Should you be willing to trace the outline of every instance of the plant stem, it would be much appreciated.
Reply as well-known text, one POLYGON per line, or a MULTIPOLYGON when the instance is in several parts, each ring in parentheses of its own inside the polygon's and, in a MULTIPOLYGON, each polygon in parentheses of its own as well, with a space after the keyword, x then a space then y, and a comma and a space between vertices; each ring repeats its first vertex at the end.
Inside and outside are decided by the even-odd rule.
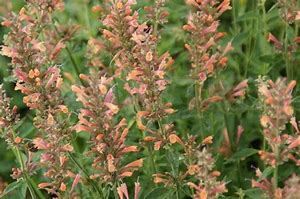
POLYGON ((30 194, 33 199, 36 199, 37 198, 35 193, 29 180, 26 172, 25 167, 23 160, 23 159, 19 150, 17 146, 14 146, 14 150, 19 163, 21 167, 23 177, 28 187, 30 194))
POLYGON ((279 154, 279 150, 278 145, 276 145, 274 150, 275 158, 275 164, 273 176, 274 180, 273 178, 273 186, 275 192, 278 187, 278 168, 279 154))
POLYGON ((115 181, 113 185, 113 191, 115 199, 116 199, 120 198, 118 196, 116 184, 117 184, 116 181, 115 181))
MULTIPOLYGON (((13 147, 14 154, 15 154, 18 161, 21 167, 23 177, 28 187, 30 194, 32 198, 32 199, 36 199, 36 192, 40 199, 44 199, 45 198, 42 193, 41 193, 39 189, 35 188, 37 187, 33 180, 31 179, 27 173, 23 158, 22 157, 21 153, 18 147, 16 146, 13 147)), ((15 131, 13 129, 12 131, 13 139, 17 138, 16 137, 15 131)))
MULTIPOLYGON (((78 78, 80 74, 80 72, 79 68, 72 53, 71 52, 71 51, 67 45, 66 48, 65 48, 69 57, 76 72, 77 76, 78 78)), ((79 79, 81 83, 82 85, 83 83, 83 82, 79 77, 79 79)))
POLYGON ((155 19, 153 26, 153 34, 156 38, 157 35, 158 27, 158 19, 159 15, 158 17, 158 12, 156 12, 155 17, 154 21, 155 19))
MULTIPOLYGON (((72 53, 71 52, 70 48, 66 45, 66 47, 65 48, 69 57, 76 72, 77 76, 79 79, 81 83, 82 85, 83 83, 83 81, 79 78, 80 72, 80 70, 78 66, 72 53)), ((59 31, 56 26, 55 24, 54 26, 54 30, 55 30, 57 34, 61 37, 61 35, 59 31)), ((53 23, 54 24, 54 20, 53 23)))
POLYGON ((179 184, 176 178, 176 198, 179 199, 180 199, 180 191, 179 184))
POLYGON ((197 81, 195 81, 195 98, 196 102, 195 100, 196 105, 197 113, 199 120, 200 124, 200 128, 201 132, 200 133, 201 139, 204 139, 203 125, 202 122, 203 121, 202 118, 202 114, 200 106, 201 101, 202 101, 201 97, 202 89, 202 84, 197 81))
POLYGON ((286 71, 288 80, 291 80, 292 77, 291 76, 292 72, 290 66, 289 54, 288 49, 288 30, 289 26, 287 22, 285 25, 285 31, 284 46, 284 58, 286 67, 286 71))
POLYGON ((260 4, 262 11, 262 20, 263 26, 262 26, 264 38, 266 38, 268 33, 267 27, 269 26, 267 26, 266 13, 265 4, 266 0, 261 0, 261 4, 260 4))
POLYGON ((234 29, 234 33, 237 34, 238 32, 237 20, 235 19, 237 18, 236 13, 237 11, 236 9, 237 5, 236 7, 236 1, 234 0, 232 0, 232 8, 233 6, 232 11, 233 25, 234 29))
POLYGON ((102 192, 98 187, 96 183, 95 185, 95 182, 89 178, 88 172, 80 165, 70 152, 68 152, 68 154, 73 163, 84 173, 87 179, 87 182, 97 191, 98 195, 100 198, 104 198, 104 196, 102 192))
POLYGON ((157 170, 155 164, 153 153, 151 146, 148 144, 147 143, 147 148, 150 158, 152 169, 154 173, 157 173, 157 170))
POLYGON ((28 180, 31 184, 34 190, 37 194, 39 199, 45 199, 45 198, 41 191, 37 188, 36 184, 33 180, 33 179, 29 177, 27 173, 26 172, 26 176, 28 180))

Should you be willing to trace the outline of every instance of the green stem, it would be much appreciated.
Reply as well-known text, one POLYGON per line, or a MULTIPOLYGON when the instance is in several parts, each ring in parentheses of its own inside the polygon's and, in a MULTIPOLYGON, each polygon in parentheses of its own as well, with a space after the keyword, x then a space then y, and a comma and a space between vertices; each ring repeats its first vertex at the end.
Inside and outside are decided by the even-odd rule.
POLYGON ((158 12, 156 12, 155 18, 153 24, 154 22, 153 27, 153 34, 156 38, 157 35, 158 27, 158 12))
MULTIPOLYGON (((33 199, 36 199, 36 193, 38 194, 39 198, 43 199, 45 198, 42 193, 41 193, 39 189, 35 188, 37 187, 33 180, 31 179, 27 173, 23 158, 22 157, 21 153, 18 147, 16 146, 15 145, 13 150, 16 156, 21 167, 23 177, 28 187, 30 194, 33 199)), ((16 132, 12 131, 13 137, 14 140, 16 137, 15 133, 16 132)))
POLYGON ((168 161, 170 166, 171 166, 172 173, 172 177, 175 183, 176 189, 176 199, 180 199, 180 185, 178 181, 178 166, 174 165, 174 159, 178 158, 179 157, 175 157, 175 155, 172 149, 173 148, 169 148, 169 150, 167 152, 167 161, 168 161))
POLYGON ((274 193, 278 187, 278 168, 279 154, 279 150, 278 145, 276 145, 274 150, 275 158, 275 164, 273 176, 273 183, 274 193))
MULTIPOLYGON (((66 48, 65 48, 69 57, 76 72, 77 76, 78 78, 80 74, 80 70, 78 66, 72 53, 71 52, 71 51, 67 45, 66 48)), ((83 84, 84 84, 82 80, 79 78, 79 79, 82 85, 83 84)))
POLYGON ((267 27, 269 26, 267 26, 266 13, 265 4, 266 0, 262 0, 261 3, 262 14, 263 12, 262 17, 263 27, 262 25, 263 30, 264 38, 266 38, 268 33, 267 27))
POLYGON ((26 172, 26 176, 28 180, 31 184, 34 190, 37 194, 39 199, 45 199, 45 198, 41 191, 37 188, 36 184, 33 179, 29 177, 27 173, 26 172))
POLYGON ((153 152, 151 147, 148 143, 147 146, 147 148, 150 158, 152 169, 154 173, 157 173, 157 170, 155 164, 153 152))
POLYGON ((290 66, 289 54, 288 49, 288 30, 289 26, 287 22, 286 24, 285 31, 284 47, 284 56, 286 68, 287 77, 290 81, 292 77, 291 76, 292 73, 290 72, 292 72, 290 66))
POLYGON ((89 4, 85 3, 84 4, 85 18, 88 31, 90 37, 91 35, 92 37, 91 32, 91 26, 89 16, 88 6, 87 5, 89 4))
MULTIPOLYGON (((79 79, 81 83, 82 85, 83 83, 83 81, 79 78, 80 72, 80 70, 78 66, 72 53, 71 52, 70 48, 66 45, 66 48, 65 48, 69 57, 76 72, 77 76, 79 79)), ((54 29, 59 36, 61 37, 61 35, 59 31, 56 26, 57 25, 54 25, 54 29)), ((55 24, 54 22, 53 20, 53 24, 55 24)))
POLYGON ((177 178, 176 181, 176 198, 179 199, 180 199, 180 189, 179 184, 177 178))
POLYGON ((33 199, 36 199, 37 198, 35 193, 29 180, 26 172, 25 166, 23 160, 23 159, 19 150, 17 146, 15 146, 14 149, 15 152, 18 160, 21 167, 23 177, 28 187, 30 194, 33 199))
POLYGON ((68 152, 68 154, 73 163, 83 172, 86 177, 88 183, 97 191, 98 195, 100 198, 104 198, 104 196, 102 192, 98 187, 96 183, 95 185, 95 182, 89 178, 88 172, 80 165, 70 152, 68 152))
POLYGON ((232 8, 233 6, 232 11, 233 25, 234 29, 234 33, 237 34, 238 32, 237 20, 235 19, 237 18, 236 13, 237 11, 236 9, 237 5, 236 7, 236 1, 234 0, 232 0, 232 8))
POLYGON ((240 188, 242 185, 242 179, 241 181, 242 174, 241 169, 240 160, 238 160, 236 165, 237 169, 237 172, 238 176, 237 174, 239 186, 240 188))
POLYGON ((115 199, 118 199, 119 197, 117 192, 117 188, 116 184, 117 186, 116 180, 113 185, 113 191, 115 199))
POLYGON ((204 136, 203 127, 202 120, 203 122, 202 117, 203 119, 202 114, 200 106, 202 99, 201 95, 202 91, 202 84, 197 81, 195 83, 195 101, 196 105, 197 113, 199 120, 201 133, 200 131, 200 135, 202 140, 204 139, 204 136))

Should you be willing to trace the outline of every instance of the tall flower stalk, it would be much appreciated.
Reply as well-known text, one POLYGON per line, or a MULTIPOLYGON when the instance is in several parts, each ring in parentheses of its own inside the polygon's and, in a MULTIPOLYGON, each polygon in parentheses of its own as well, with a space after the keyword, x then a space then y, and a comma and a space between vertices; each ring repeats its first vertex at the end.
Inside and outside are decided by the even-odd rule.
POLYGON ((94 172, 90 176, 91 179, 100 179, 102 185, 111 184, 113 188, 116 197, 116 186, 123 178, 132 176, 133 172, 143 165, 143 159, 136 160, 127 164, 122 163, 125 155, 131 152, 138 152, 137 146, 127 146, 125 143, 129 131, 125 118, 117 122, 115 115, 120 111, 114 100, 113 89, 111 85, 113 78, 108 78, 103 75, 102 71, 95 67, 90 69, 90 75, 81 74, 80 78, 85 82, 86 86, 72 86, 72 90, 77 96, 77 100, 81 102, 83 106, 78 116, 79 120, 75 128, 78 133, 82 131, 87 132, 91 135, 89 143, 91 144, 91 148, 87 153, 88 156, 92 157, 93 161, 92 166, 94 168, 94 172))
MULTIPOLYGON (((204 84, 208 77, 215 76, 218 72, 220 70, 225 68, 228 59, 225 55, 232 49, 230 41, 224 49, 219 44, 220 39, 226 34, 217 30, 220 24, 219 17, 227 10, 231 9, 229 0, 218 1, 220 0, 199 1, 191 0, 186 2, 191 5, 195 10, 189 15, 187 24, 183 26, 183 29, 189 32, 189 41, 185 44, 185 48, 189 51, 191 66, 190 75, 194 82, 195 96, 193 100, 201 123, 203 119, 202 113, 208 104, 215 102, 222 101, 221 96, 210 96, 206 101, 203 95, 203 90, 204 84)), ((203 139, 204 137, 203 132, 201 132, 203 139)))
POLYGON ((298 161, 294 154, 294 149, 298 148, 300 144, 299 141, 298 126, 293 116, 294 112, 292 105, 292 92, 296 85, 296 81, 292 81, 288 84, 286 79, 281 78, 274 82, 271 80, 267 80, 261 77, 258 81, 259 98, 261 99, 261 107, 263 112, 260 118, 260 121, 263 128, 263 135, 267 142, 270 150, 260 150, 259 154, 262 160, 273 168, 273 177, 271 181, 263 178, 261 172, 257 169, 257 176, 263 180, 260 182, 252 181, 252 186, 260 188, 271 197, 278 198, 278 199, 283 197, 282 190, 278 185, 279 179, 279 166, 290 159, 291 160, 295 161, 298 166, 298 161), (290 122, 297 133, 290 135, 286 133, 286 125, 290 122))
POLYGON ((36 185, 30 176, 34 172, 35 168, 35 164, 31 162, 32 153, 25 147, 26 145, 23 139, 15 132, 16 126, 19 122, 19 116, 17 113, 17 106, 11 107, 10 100, 7 96, 4 90, 2 85, 0 85, 0 132, 1 132, 0 136, 5 139, 5 140, 8 145, 13 151, 15 155, 20 166, 20 168, 13 168, 12 178, 20 180, 21 178, 25 181, 29 190, 31 197, 35 199, 38 195, 40 198, 44 198, 40 191, 38 191, 36 185), (27 152, 28 158, 26 162, 24 161, 22 151, 27 152))
POLYGON ((63 9, 63 1, 40 1, 30 0, 25 7, 21 9, 18 15, 13 14, 1 24, 3 24, 11 29, 6 38, 5 43, 0 54, 10 57, 13 68, 14 75, 17 79, 15 90, 19 90, 25 95, 23 101, 30 109, 35 110, 35 115, 33 122, 37 130, 36 136, 33 141, 36 149, 41 151, 40 160, 39 165, 46 169, 44 176, 51 180, 48 182, 39 183, 39 188, 43 188, 55 196, 60 197, 66 193, 70 195, 71 192, 67 193, 67 190, 72 191, 79 180, 71 170, 72 170, 68 165, 68 152, 74 151, 70 143, 72 129, 66 125, 69 116, 69 112, 63 101, 60 89, 63 81, 60 75, 60 67, 55 63, 61 50, 65 46, 62 40, 57 41, 49 40, 45 38, 47 32, 51 27, 51 18, 54 11, 63 9), (72 186, 68 186, 70 178, 74 180, 72 186))

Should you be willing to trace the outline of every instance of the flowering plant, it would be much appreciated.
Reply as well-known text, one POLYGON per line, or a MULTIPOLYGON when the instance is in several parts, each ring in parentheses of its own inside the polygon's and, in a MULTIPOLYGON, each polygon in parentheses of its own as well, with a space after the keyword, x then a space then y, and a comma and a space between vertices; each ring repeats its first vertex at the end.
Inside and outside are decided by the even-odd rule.
POLYGON ((232 199, 263 198, 288 199, 299 198, 300 174, 300 142, 298 92, 299 34, 300 6, 296 0, 259 0, 255 1, 203 0, 150 0, 146 1, 126 0, 96 0, 74 1, 52 0, 19 0, 8 3, 0 2, 1 24, 0 33, 3 39, 0 45, 0 156, 0 198, 31 198, 36 199, 57 198, 146 199, 159 198, 232 199))

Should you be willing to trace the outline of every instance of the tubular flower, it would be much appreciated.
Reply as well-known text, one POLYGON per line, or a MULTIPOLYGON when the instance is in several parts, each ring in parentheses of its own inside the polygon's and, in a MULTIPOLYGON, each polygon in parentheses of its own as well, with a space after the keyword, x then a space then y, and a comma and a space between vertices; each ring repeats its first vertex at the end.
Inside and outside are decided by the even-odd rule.
POLYGON ((47 169, 44 175, 52 181, 46 186, 42 186, 49 192, 59 197, 60 193, 66 191, 67 178, 64 174, 69 170, 67 162, 68 162, 67 153, 73 150, 71 146, 67 144, 70 140, 71 129, 60 119, 63 115, 68 114, 67 108, 63 103, 60 90, 62 83, 62 79, 60 75, 60 70, 55 63, 61 50, 65 46, 62 40, 43 40, 43 35, 50 31, 52 13, 63 8, 63 2, 59 0, 55 1, 41 0, 43 1, 29 0, 26 6, 21 9, 18 15, 13 14, 10 18, 6 19, 6 24, 10 29, 5 41, 5 46, 2 46, 1 54, 10 57, 13 68, 14 75, 17 79, 15 90, 20 90, 24 95, 23 102, 31 109, 37 111, 33 121, 37 131, 37 136, 34 140, 37 146, 44 146, 39 149, 43 152, 40 157, 40 162, 41 166, 47 169), (46 28, 41 29, 42 26, 46 28))
POLYGON ((227 59, 226 54, 233 48, 229 42, 225 48, 221 48, 218 44, 218 42, 225 34, 217 31, 219 24, 218 18, 227 10, 231 9, 229 0, 222 0, 198 1, 192 0, 187 2, 198 10, 194 12, 189 16, 187 24, 183 26, 183 29, 189 32, 190 34, 189 38, 190 42, 184 45, 189 52, 192 66, 191 73, 191 77, 196 80, 200 82, 204 82, 208 76, 211 76, 215 74, 216 70, 221 69, 225 67, 227 63, 227 59), (215 53, 210 53, 213 51, 215 53))
POLYGON ((0 136, 5 139, 8 144, 12 146, 15 142, 15 139, 13 133, 13 127, 16 122, 18 122, 19 118, 18 114, 17 113, 17 108, 15 105, 12 109, 11 107, 10 100, 7 96, 4 89, 3 90, 3 85, 0 85, 0 132, 1 132, 0 136))
POLYGON ((138 19, 139 15, 137 11, 132 11, 131 6, 137 3, 135 0, 120 0, 114 1, 110 0, 109 2, 111 3, 110 12, 103 21, 104 26, 107 28, 103 30, 103 35, 105 39, 109 41, 115 61, 117 68, 115 74, 118 75, 126 68, 126 72, 128 70, 127 68, 132 66, 135 61, 132 55, 131 49, 133 48, 135 43, 132 39, 132 35, 136 32, 139 26, 138 19))
POLYGON ((135 43, 132 49, 132 55, 135 60, 132 69, 127 76, 127 82, 125 85, 125 89, 132 95, 138 97, 141 104, 141 110, 138 111, 137 116, 137 122, 138 126, 141 130, 146 131, 150 134, 154 143, 154 147, 157 151, 162 146, 168 142, 168 137, 172 132, 172 124, 163 124, 161 120, 176 111, 171 107, 172 103, 162 103, 162 92, 167 88, 168 83, 165 77, 166 70, 174 63, 168 52, 161 55, 158 54, 157 49, 158 38, 153 31, 153 26, 149 26, 144 24, 138 26, 137 30, 132 35, 132 39, 135 43), (152 123, 156 121, 160 123, 160 130, 155 129, 151 129, 151 125, 147 128, 144 124, 144 119, 152 123))
POLYGON ((190 188, 195 190, 195 194, 193 198, 206 199, 212 198, 213 199, 217 198, 223 193, 227 192, 226 183, 217 179, 220 175, 220 172, 214 170, 215 162, 212 156, 211 152, 209 152, 207 148, 207 144, 212 144, 212 136, 209 136, 202 141, 202 146, 195 146, 194 142, 195 138, 190 138, 187 146, 185 150, 186 154, 190 161, 186 162, 187 168, 187 175, 194 176, 194 177, 198 183, 197 185, 193 182, 189 182, 187 183, 190 188))
POLYGON ((264 134, 268 141, 271 146, 275 139, 279 139, 281 132, 285 129, 285 125, 290 121, 293 115, 293 108, 291 104, 292 100, 292 92, 297 82, 292 81, 287 85, 285 79, 278 79, 275 83, 271 80, 267 81, 260 79, 258 85, 258 89, 262 103, 263 109, 263 113, 260 120, 261 124, 264 128, 264 134))
MULTIPOLYGON (((299 128, 295 118, 293 117, 292 96, 292 92, 296 85, 296 81, 292 81, 289 83, 283 78, 279 79, 275 82, 261 78, 256 81, 258 81, 259 98, 261 99, 261 105, 263 112, 260 119, 261 124, 264 129, 263 134, 270 147, 270 151, 266 151, 260 150, 258 154, 259 154, 262 160, 276 169, 281 164, 289 160, 294 161, 298 167, 300 162, 298 159, 299 155, 299 128), (288 135, 283 133, 289 121, 296 132, 297 133, 288 135)), ((284 198, 288 196, 287 192, 288 188, 287 186, 283 189, 278 188, 276 184, 274 187, 274 179, 270 180, 265 178, 259 182, 252 180, 252 186, 262 189, 266 194, 273 198, 284 198)), ((257 177, 262 178, 261 172, 257 172, 257 177)))
POLYGON ((125 143, 129 130, 126 128, 127 124, 125 119, 121 119, 117 124, 113 121, 115 116, 119 110, 118 106, 114 102, 113 91, 110 87, 112 79, 101 75, 97 68, 91 68, 91 75, 80 75, 80 77, 86 84, 86 86, 72 86, 72 90, 77 96, 77 100, 81 102, 83 106, 78 116, 79 120, 75 128, 77 132, 85 131, 91 134, 90 143, 92 142, 91 149, 87 154, 93 158, 93 162, 94 174, 89 177, 93 179, 99 178, 105 182, 114 182, 123 178, 131 176, 135 170, 142 166, 143 162, 143 159, 136 160, 126 165, 122 163, 123 156, 132 152, 137 152, 138 150, 136 146, 127 146, 125 143))

